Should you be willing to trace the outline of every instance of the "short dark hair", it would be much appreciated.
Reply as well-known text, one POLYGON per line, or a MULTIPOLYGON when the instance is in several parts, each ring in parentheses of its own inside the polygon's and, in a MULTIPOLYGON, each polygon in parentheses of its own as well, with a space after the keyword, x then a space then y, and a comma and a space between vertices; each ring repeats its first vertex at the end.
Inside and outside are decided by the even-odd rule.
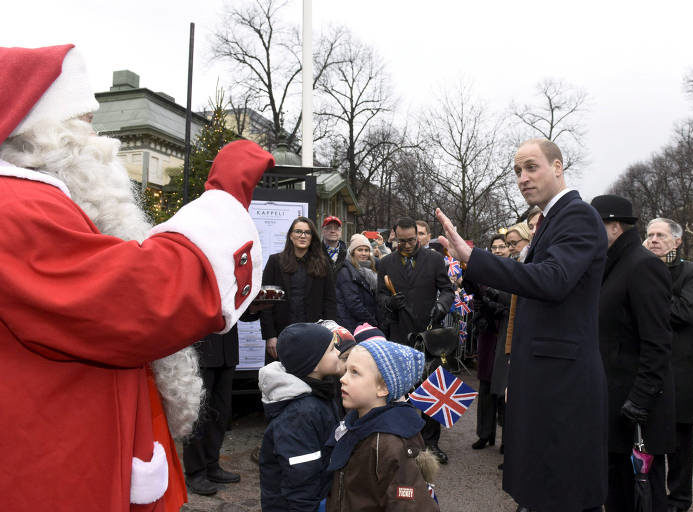
POLYGON ((430 229, 429 225, 426 221, 422 220, 416 220, 415 224, 420 227, 426 228, 425 229, 427 234, 430 234, 430 229))
POLYGON ((535 139, 530 139, 522 143, 520 147, 531 144, 535 144, 539 146, 540 149, 544 155, 550 165, 552 165, 555 160, 558 160, 563 166, 563 158, 562 153, 559 147, 552 141, 547 139, 539 138, 533 138, 535 139))
POLYGON ((412 228, 416 231, 416 224, 414 220, 410 217, 400 217, 396 222, 392 229, 396 231, 397 228, 404 229, 408 229, 412 228))
POLYGON ((498 233, 494 235, 493 235, 489 243, 492 245, 494 241, 499 240, 501 240, 505 245, 505 235, 503 234, 498 233))

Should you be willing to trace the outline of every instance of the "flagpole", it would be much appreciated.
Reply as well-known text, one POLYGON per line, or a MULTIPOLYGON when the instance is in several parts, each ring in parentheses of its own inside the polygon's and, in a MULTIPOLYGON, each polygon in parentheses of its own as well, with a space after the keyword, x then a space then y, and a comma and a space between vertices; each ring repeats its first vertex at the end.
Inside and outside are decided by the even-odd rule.
POLYGON ((302 57, 302 167, 313 167, 313 106, 312 102, 313 86, 312 36, 312 0, 303 0, 302 57))

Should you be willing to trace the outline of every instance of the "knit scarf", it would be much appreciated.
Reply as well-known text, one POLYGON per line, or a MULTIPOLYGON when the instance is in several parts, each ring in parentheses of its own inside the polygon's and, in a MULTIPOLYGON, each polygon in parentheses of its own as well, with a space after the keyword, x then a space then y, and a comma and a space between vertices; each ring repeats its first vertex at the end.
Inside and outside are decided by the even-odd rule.
POLYGON ((372 263, 370 259, 365 261, 359 261, 359 268, 357 269, 364 278, 367 283, 372 291, 375 291, 377 287, 377 273, 371 269, 372 263))
POLYGON ((334 434, 344 432, 338 440, 333 435, 325 445, 334 447, 327 471, 337 471, 346 465, 353 451, 358 443, 374 433, 392 434, 407 439, 412 437, 421 431, 425 423, 415 408, 408 402, 393 402, 384 406, 375 408, 359 419, 357 410, 351 410, 346 416, 344 421, 337 428, 334 434))

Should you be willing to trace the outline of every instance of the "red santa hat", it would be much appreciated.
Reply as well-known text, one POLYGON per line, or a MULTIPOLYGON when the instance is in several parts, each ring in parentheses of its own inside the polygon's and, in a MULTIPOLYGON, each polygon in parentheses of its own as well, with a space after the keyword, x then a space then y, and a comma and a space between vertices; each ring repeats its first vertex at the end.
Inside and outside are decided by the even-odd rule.
POLYGON ((28 131, 41 121, 48 120, 61 121, 96 111, 99 106, 90 87, 83 59, 72 44, 31 49, 0 47, 0 128, 0 145, 8 138, 28 131))

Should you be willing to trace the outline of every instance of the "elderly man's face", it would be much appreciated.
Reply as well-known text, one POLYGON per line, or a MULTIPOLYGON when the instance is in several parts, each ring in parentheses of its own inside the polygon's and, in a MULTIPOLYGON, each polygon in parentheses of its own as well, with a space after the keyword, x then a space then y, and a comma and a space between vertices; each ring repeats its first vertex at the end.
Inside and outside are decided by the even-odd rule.
POLYGON ((341 238, 342 230, 341 226, 335 222, 331 222, 322 228, 323 240, 327 242, 333 243, 338 241, 341 238))
POLYGON ((519 189, 526 201, 530 205, 536 205, 543 209, 553 197, 565 187, 562 164, 558 161, 549 162, 538 144, 529 143, 520 147, 515 157, 514 169, 516 174, 519 189))
POLYGON ((647 231, 647 247, 658 257, 663 257, 681 244, 681 238, 674 238, 669 225, 665 222, 655 222, 650 225, 647 231))

